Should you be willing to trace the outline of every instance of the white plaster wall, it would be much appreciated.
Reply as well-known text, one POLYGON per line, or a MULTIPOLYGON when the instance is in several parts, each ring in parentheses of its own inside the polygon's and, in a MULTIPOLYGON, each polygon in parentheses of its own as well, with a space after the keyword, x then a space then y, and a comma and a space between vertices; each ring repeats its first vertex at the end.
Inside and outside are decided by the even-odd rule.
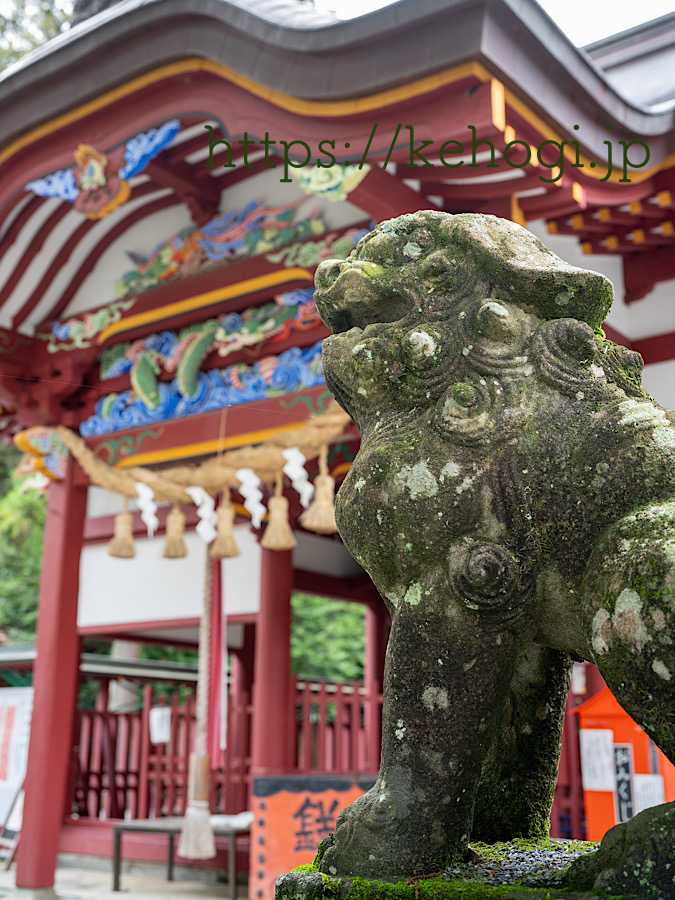
MULTIPOLYGON (((118 514, 123 511, 124 502, 122 496, 91 484, 87 490, 87 505, 86 514, 87 518, 94 518, 118 514)), ((128 499, 128 509, 133 510, 137 509, 137 501, 134 499, 128 499)))
MULTIPOLYGON (((634 340, 675 331, 675 280, 670 280, 656 285, 654 289, 644 298, 631 304, 628 308, 630 317, 630 338, 634 340)), ((675 343, 672 351, 675 355, 675 343)))
MULTIPOLYGON (((188 556, 182 559, 166 559, 162 557, 163 537, 136 540, 136 557, 129 560, 118 559, 108 556, 106 544, 85 546, 81 557, 78 627, 187 619, 200 616, 203 598, 205 548, 198 536, 191 532, 185 534, 188 556)), ((235 537, 242 555, 223 562, 223 603, 228 615, 257 612, 259 605, 260 577, 260 548, 248 525, 235 526, 235 537)))
POLYGON ((193 226, 187 207, 178 205, 154 214, 136 223, 108 247, 91 272, 85 279, 62 317, 64 319, 107 304, 115 300, 115 282, 127 271, 133 268, 134 264, 127 255, 127 250, 146 256, 161 242, 185 228, 193 226))
POLYGON ((645 366, 642 379, 643 385, 648 394, 654 398, 659 404, 669 409, 675 409, 675 359, 669 360, 645 366))
POLYGON ((341 541, 330 539, 306 532, 297 532, 295 536, 298 542, 297 546, 293 552, 293 564, 296 569, 301 569, 339 577, 356 577, 364 573, 360 565, 355 561, 341 541))

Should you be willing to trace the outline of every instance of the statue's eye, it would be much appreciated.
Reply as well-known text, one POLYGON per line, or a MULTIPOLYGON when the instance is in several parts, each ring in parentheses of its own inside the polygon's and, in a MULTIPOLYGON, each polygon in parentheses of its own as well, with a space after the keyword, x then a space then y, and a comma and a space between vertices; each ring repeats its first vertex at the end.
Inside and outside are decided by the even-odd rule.
POLYGON ((386 265, 401 265, 403 261, 403 257, 401 252, 394 237, 386 232, 375 231, 362 239, 365 243, 361 246, 356 255, 360 259, 375 262, 386 265))

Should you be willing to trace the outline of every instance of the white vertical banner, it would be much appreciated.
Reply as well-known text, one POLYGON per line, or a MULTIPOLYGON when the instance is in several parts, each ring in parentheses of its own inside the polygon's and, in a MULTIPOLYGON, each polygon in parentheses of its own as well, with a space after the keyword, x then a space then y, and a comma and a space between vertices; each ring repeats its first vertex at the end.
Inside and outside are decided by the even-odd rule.
POLYGON ((609 729, 580 729, 579 734, 583 790, 600 791, 614 791, 616 786, 613 735, 613 731, 609 729))
POLYGON ((33 687, 0 688, 0 821, 4 821, 25 777, 27 765, 31 718, 33 705, 33 687))
POLYGON ((664 778, 658 774, 634 774, 633 781, 635 792, 635 815, 648 808, 665 803, 664 778))

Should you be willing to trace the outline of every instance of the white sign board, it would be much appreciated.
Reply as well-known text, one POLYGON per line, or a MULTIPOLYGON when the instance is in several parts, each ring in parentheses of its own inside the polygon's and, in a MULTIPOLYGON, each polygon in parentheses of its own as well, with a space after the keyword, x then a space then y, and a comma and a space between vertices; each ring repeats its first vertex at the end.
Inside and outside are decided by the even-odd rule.
POLYGON ((167 706, 155 706, 150 709, 149 720, 150 742, 153 744, 164 744, 169 742, 171 737, 171 708, 167 706))
POLYGON ((665 802, 664 786, 663 777, 657 774, 636 774, 633 776, 635 795, 635 814, 641 812, 645 809, 661 804, 665 802))
POLYGON ((27 765, 31 718, 33 703, 33 687, 22 688, 0 688, 0 822, 5 821, 10 808, 25 776, 27 765))
POLYGON ((614 791, 616 786, 615 777, 615 765, 613 743, 613 731, 609 729, 579 729, 582 781, 584 790, 601 791, 614 791))

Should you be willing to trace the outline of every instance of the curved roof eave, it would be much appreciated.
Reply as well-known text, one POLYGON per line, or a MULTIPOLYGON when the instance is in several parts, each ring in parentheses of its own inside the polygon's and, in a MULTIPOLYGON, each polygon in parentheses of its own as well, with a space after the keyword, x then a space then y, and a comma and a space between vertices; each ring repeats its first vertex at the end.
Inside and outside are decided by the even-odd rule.
POLYGON ((600 125, 613 124, 636 136, 657 138, 674 131, 674 110, 656 113, 636 107, 622 98, 584 52, 575 48, 534 0, 402 0, 360 18, 342 21, 293 0, 223 0, 122 0, 25 57, 0 75, 0 144, 5 144, 31 128, 159 65, 182 58, 199 57, 214 60, 263 86, 291 96, 316 101, 346 99, 382 91, 471 60, 480 61, 519 96, 539 105, 539 114, 552 123, 567 123, 576 113, 596 123, 595 135, 586 145, 602 147, 600 125))

